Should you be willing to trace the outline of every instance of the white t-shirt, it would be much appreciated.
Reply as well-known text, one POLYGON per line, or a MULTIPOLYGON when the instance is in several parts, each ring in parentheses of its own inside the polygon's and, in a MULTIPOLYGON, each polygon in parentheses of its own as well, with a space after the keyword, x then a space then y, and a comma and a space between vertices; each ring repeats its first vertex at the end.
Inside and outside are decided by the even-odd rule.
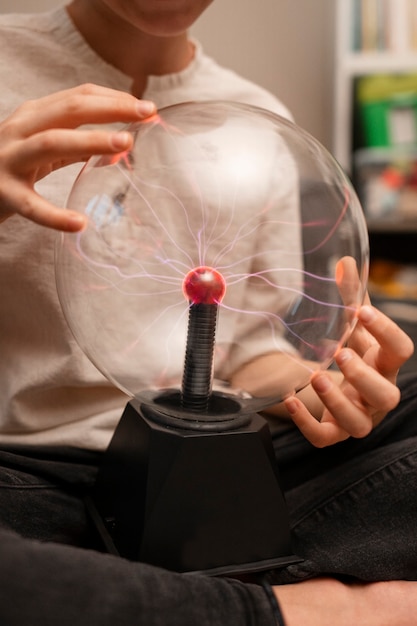
MULTIPOLYGON (((54 265, 54 252, 57 233, 15 216, 0 225, 0 442, 11 444, 33 444, 68 445, 101 450, 107 446, 127 399, 125 395, 117 389, 95 368, 76 343, 63 316, 56 289, 54 265)), ((86 82, 90 82, 126 91, 130 91, 131 79, 103 61, 87 44, 70 20, 63 7, 47 13, 28 15, 16 14, 0 16, 0 120, 11 113, 20 103, 86 82)), ((184 71, 171 75, 150 77, 143 97, 154 101, 159 108, 172 104, 193 100, 230 100, 260 106, 290 119, 289 111, 270 93, 220 66, 206 56, 197 42, 195 58, 184 71)), ((64 206, 70 190, 81 166, 75 165, 56 171, 37 185, 40 193, 59 206, 64 206)))

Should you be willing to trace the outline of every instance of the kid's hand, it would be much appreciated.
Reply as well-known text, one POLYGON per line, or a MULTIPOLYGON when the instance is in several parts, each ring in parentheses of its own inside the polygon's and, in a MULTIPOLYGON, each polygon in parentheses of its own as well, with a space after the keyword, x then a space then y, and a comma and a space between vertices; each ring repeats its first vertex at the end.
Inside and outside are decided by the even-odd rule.
MULTIPOLYGON (((342 381, 330 372, 314 372, 311 381, 311 386, 323 404, 323 410, 319 422, 309 411, 299 398, 292 396, 286 399, 285 405, 294 422, 309 441, 318 448, 336 443, 351 436, 360 438, 365 436, 399 403, 400 395, 396 382, 399 367, 413 354, 413 342, 395 323, 380 311, 369 304, 367 296, 365 303, 357 313, 357 324, 346 347, 342 348, 335 359, 343 377, 342 381)), ((353 259, 344 259, 345 274, 349 279, 346 284, 352 284, 353 259)), ((338 285, 345 303, 349 302, 349 289, 345 288, 345 283, 338 285)))
POLYGON ((54 170, 72 163, 85 161, 94 154, 109 154, 121 152, 130 148, 134 139, 126 131, 116 132, 97 128, 90 130, 78 128, 85 124, 105 124, 119 122, 129 123, 139 121, 155 113, 155 104, 139 100, 130 94, 94 85, 87 84, 24 103, 0 124, 0 222, 17 213, 41 225, 64 231, 79 231, 85 226, 83 215, 53 205, 34 190, 35 183, 54 170))

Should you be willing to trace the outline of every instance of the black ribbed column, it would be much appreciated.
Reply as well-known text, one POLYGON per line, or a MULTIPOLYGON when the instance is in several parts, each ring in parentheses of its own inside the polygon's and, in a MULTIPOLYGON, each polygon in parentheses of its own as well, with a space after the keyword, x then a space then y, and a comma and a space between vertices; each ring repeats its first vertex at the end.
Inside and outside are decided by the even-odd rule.
POLYGON ((210 304, 201 303, 197 304, 191 304, 189 310, 188 331, 182 385, 182 405, 184 409, 203 412, 207 410, 211 394, 213 359, 218 309, 217 304, 210 304))

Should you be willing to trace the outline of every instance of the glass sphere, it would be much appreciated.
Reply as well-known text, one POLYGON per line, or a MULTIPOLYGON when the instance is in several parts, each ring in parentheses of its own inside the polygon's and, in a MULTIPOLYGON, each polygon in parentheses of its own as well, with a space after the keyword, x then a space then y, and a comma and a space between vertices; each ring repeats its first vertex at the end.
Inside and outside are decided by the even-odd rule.
POLYGON ((272 113, 256 107, 229 102, 181 103, 161 110, 153 117, 128 127, 134 138, 132 150, 115 155, 92 157, 80 173, 69 196, 68 207, 88 216, 88 224, 82 232, 62 234, 57 244, 56 261, 57 288, 63 311, 78 343, 97 368, 122 391, 145 402, 155 393, 183 392, 184 377, 192 379, 202 360, 207 394, 236 398, 242 411, 262 410, 307 385, 314 370, 327 368, 352 331, 365 292, 368 268, 368 238, 362 210, 351 184, 331 155, 310 135, 292 123, 272 113), (209 338, 204 326, 207 311, 211 321, 209 338))

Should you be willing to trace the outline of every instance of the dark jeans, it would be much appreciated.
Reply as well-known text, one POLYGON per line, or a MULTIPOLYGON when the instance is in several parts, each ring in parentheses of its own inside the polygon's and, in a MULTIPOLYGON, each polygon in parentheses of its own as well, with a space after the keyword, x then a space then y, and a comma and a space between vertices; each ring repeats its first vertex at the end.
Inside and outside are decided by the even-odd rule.
MULTIPOLYGON (((93 483, 101 455, 87 451, 46 449, 3 449, 0 453, 0 623, 9 626, 68 624, 80 626, 137 624, 188 626, 234 625, 273 626, 274 622, 265 594, 259 586, 221 579, 175 574, 94 551, 98 546, 84 508, 83 497, 93 483)), ((288 504, 293 532, 295 552, 305 560, 275 573, 276 582, 285 583, 323 574, 353 577, 365 580, 403 579, 417 580, 417 543, 415 536, 417 517, 417 379, 409 377, 402 381, 402 402, 366 439, 347 441, 323 450, 314 449, 294 428, 282 433, 273 440, 288 504)))
POLYGON ((85 512, 83 497, 93 483, 101 455, 75 450, 27 450, 0 451, 0 625, 5 626, 143 626, 217 626, 231 624, 235 626, 276 626, 268 596, 260 585, 205 576, 177 574, 140 563, 133 563, 118 557, 97 552, 96 538, 85 512))
POLYGON ((282 434, 275 443, 276 453, 286 491, 286 497, 291 519, 295 551, 304 557, 304 562, 275 575, 278 582, 290 582, 321 574, 350 576, 367 581, 398 579, 417 580, 417 545, 416 536, 417 514, 417 376, 411 374, 399 379, 402 392, 402 401, 368 437, 359 440, 351 439, 322 450, 314 448, 294 430, 282 434))

